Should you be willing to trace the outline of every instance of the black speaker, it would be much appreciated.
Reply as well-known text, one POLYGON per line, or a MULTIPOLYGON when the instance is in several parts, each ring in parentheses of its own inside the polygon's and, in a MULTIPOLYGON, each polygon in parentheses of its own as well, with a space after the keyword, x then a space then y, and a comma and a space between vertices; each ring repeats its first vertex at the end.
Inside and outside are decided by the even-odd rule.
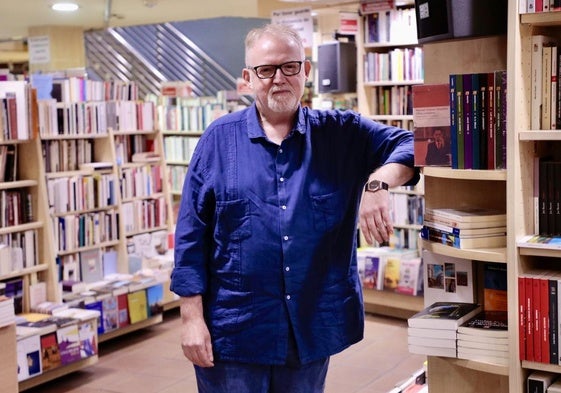
POLYGON ((420 43, 443 40, 447 39, 506 34, 507 28, 507 16, 508 0, 415 0, 415 5, 418 39, 420 43))
POLYGON ((317 64, 318 70, 318 89, 319 93, 343 93, 356 92, 356 79, 357 59, 356 46, 354 42, 333 42, 324 44, 318 45, 318 60, 317 64))

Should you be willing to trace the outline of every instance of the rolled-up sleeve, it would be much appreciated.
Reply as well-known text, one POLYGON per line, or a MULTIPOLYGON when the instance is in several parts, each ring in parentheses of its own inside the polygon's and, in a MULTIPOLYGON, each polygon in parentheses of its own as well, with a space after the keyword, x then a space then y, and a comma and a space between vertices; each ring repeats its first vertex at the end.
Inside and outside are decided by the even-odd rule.
POLYGON ((205 157, 209 156, 205 149, 205 138, 203 134, 193 155, 183 187, 175 235, 175 248, 174 253, 175 267, 172 271, 170 289, 180 296, 191 296, 205 293, 207 285, 207 264, 210 246, 207 234, 213 215, 213 194, 209 188, 208 173, 205 157))

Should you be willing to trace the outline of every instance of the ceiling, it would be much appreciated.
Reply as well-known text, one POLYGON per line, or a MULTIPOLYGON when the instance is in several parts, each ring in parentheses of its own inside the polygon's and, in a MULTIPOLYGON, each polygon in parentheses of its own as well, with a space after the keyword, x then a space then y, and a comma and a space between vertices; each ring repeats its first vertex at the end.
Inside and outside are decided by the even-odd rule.
POLYGON ((359 0, 211 0, 207 1, 195 0, 65 0, 79 4, 79 11, 72 13, 54 12, 50 7, 54 0, 22 0, 14 2, 6 0, 1 0, 0 5, 0 63, 9 63, 26 62, 28 58, 27 48, 25 44, 29 27, 42 26, 82 26, 84 30, 179 21, 221 17, 259 17, 268 18, 273 10, 311 6, 315 10, 329 9, 336 10, 340 5, 357 4, 359 0))
POLYGON ((224 16, 247 17, 269 17, 271 10, 283 8, 297 8, 307 5, 314 6, 321 6, 348 3, 350 1, 332 0, 219 0, 202 1, 198 0, 67 0, 78 4, 80 8, 76 13, 62 13, 51 10, 50 6, 55 0, 21 0, 15 2, 4 0, 0 2, 0 42, 10 41, 25 38, 30 26, 42 26, 63 25, 82 26, 85 30, 119 26, 123 26, 220 17, 224 16))

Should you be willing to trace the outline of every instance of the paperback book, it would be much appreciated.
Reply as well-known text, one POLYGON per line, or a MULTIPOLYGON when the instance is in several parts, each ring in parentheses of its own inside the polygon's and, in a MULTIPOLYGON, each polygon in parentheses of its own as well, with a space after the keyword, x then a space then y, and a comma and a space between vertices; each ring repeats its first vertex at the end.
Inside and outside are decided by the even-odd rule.
POLYGON ((448 302, 436 302, 417 313, 408 319, 408 326, 411 327, 437 329, 444 329, 455 330, 466 321, 479 313, 482 309, 481 305, 474 303, 448 302))

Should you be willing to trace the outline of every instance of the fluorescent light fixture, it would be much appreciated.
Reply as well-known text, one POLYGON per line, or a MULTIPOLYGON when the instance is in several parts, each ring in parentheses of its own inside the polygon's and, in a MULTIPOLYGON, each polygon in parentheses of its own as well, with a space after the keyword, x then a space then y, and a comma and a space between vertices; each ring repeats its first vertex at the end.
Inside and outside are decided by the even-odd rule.
POLYGON ((65 2, 61 2, 59 3, 54 3, 51 7, 52 9, 56 11, 67 12, 73 12, 78 10, 78 5, 74 3, 65 2))

